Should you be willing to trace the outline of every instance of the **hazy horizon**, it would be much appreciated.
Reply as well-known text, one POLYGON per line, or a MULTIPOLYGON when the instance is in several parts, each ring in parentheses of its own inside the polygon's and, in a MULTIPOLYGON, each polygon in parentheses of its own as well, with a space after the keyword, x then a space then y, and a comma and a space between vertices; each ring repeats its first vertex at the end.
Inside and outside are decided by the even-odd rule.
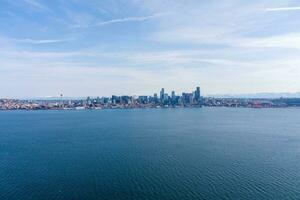
POLYGON ((104 96, 127 94, 148 95, 159 92, 161 87, 181 93, 182 91, 191 92, 196 86, 200 86, 203 94, 227 94, 231 95, 265 93, 295 93, 300 91, 300 55, 300 3, 287 0, 256 0, 252 1, 232 0, 223 1, 175 0, 125 0, 84 1, 72 0, 68 1, 24 0, 17 1, 3 0, 0 5, 0 97, 15 98, 58 96, 62 93, 69 97, 104 96))
MULTIPOLYGON (((289 98, 300 98, 300 92, 290 93, 283 92, 271 93, 266 93, 260 92, 262 93, 253 93, 233 94, 200 94, 204 97, 223 98, 260 98, 264 99, 289 98)), ((114 95, 121 96, 136 96, 134 97, 143 96, 152 96, 155 94, 149 94, 144 93, 140 94, 113 94, 102 96, 104 95, 97 95, 77 96, 64 96, 63 93, 61 97, 60 95, 54 96, 43 96, 13 97, 0 97, 0 99, 10 99, 31 100, 39 100, 62 99, 66 100, 71 99, 75 100, 76 99, 85 99, 88 97, 96 98, 99 97, 110 97, 114 95)), ((180 96, 184 92, 191 93, 194 91, 190 90, 192 91, 188 91, 176 92, 175 90, 175 94, 180 96)), ((167 94, 171 95, 171 89, 170 91, 166 91, 167 94)), ((154 92, 157 94, 159 94, 159 92, 154 92)))

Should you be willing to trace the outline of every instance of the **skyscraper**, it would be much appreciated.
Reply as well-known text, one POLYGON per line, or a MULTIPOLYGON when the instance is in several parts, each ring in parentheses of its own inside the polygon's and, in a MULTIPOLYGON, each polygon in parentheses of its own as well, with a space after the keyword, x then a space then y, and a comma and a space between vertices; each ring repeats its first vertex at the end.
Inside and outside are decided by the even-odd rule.
POLYGON ((164 95, 165 93, 164 88, 162 88, 160 92, 160 100, 162 103, 164 99, 164 95))
POLYGON ((171 96, 171 104, 174 105, 176 104, 176 98, 175 91, 172 91, 171 96))
POLYGON ((200 102, 201 96, 200 87, 197 87, 195 93, 195 98, 196 102, 200 102))
POLYGON ((158 96, 157 93, 154 93, 154 99, 153 97, 154 101, 155 104, 159 102, 158 96))
POLYGON ((176 98, 175 97, 175 91, 172 91, 171 96, 172 99, 176 98))

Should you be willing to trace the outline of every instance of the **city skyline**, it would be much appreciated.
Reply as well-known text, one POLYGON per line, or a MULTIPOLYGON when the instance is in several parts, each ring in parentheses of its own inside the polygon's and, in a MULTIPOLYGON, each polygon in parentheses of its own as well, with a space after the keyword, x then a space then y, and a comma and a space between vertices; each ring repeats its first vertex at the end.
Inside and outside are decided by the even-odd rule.
MULTIPOLYGON (((300 98, 300 92, 266 92, 252 93, 230 94, 206 94, 201 89, 201 96, 205 97, 220 98, 241 98, 245 99, 250 98, 266 99, 287 98, 300 98)), ((84 99, 88 97, 92 97, 94 98, 101 97, 122 96, 130 96, 134 97, 143 96, 153 96, 154 94, 159 95, 160 91, 156 89, 154 92, 150 93, 143 92, 139 94, 137 93, 130 94, 128 93, 109 93, 106 95, 99 95, 99 92, 98 94, 82 96, 70 96, 63 94, 65 93, 60 93, 56 95, 50 96, 38 96, 16 97, 10 97, 0 96, 0 99, 14 99, 27 100, 50 99, 66 99, 64 100, 71 99, 84 99)), ((188 89, 181 91, 177 91, 173 89, 171 89, 161 88, 164 89, 169 96, 172 96, 173 91, 177 94, 187 93, 185 92, 187 91, 191 91, 194 89, 188 89)))
POLYGON ((138 0, 70 1, 21 0, 17 1, 3 0, 0 5, 0 98, 28 98, 58 96, 62 93, 69 97, 104 96, 116 95, 153 94, 162 86, 171 93, 172 89, 179 92, 187 91, 200 84, 203 89, 203 95, 220 94, 236 95, 241 94, 270 93, 280 92, 295 93, 300 91, 300 68, 299 51, 300 41, 299 2, 280 0, 275 1, 265 0, 247 2, 240 0, 217 1, 179 0, 160 0, 142 1, 138 0))
POLYGON ((10 98, 0 97, 0 99, 10 99, 29 100, 36 100, 41 99, 39 100, 46 99, 44 100, 51 99, 58 99, 56 100, 62 99, 66 100, 68 99, 79 100, 77 99, 96 98, 109 98, 113 96, 120 97, 125 96, 129 96, 134 98, 138 98, 140 96, 155 97, 159 99, 163 99, 165 96, 169 97, 180 96, 184 94, 192 94, 197 97, 196 98, 198 101, 201 96, 202 98, 202 92, 199 85, 193 88, 194 89, 179 92, 174 90, 175 89, 168 90, 163 87, 155 92, 151 94, 141 93, 143 94, 113 94, 102 96, 104 95, 97 95, 77 96, 66 96, 62 93, 57 95, 58 96, 51 96, 37 97, 17 98, 10 98))
POLYGON ((209 107, 231 107, 236 108, 240 107, 249 108, 275 108, 298 107, 300 106, 300 98, 284 98, 283 96, 279 98, 223 98, 206 97, 202 96, 201 90, 198 85, 193 91, 183 92, 180 94, 173 90, 169 93, 163 87, 159 92, 152 95, 140 95, 136 96, 126 95, 121 95, 101 96, 93 97, 89 96, 85 98, 64 98, 63 94, 56 98, 36 99, 0 99, 0 110, 78 110, 93 109, 97 110, 106 109, 119 109, 156 108, 201 108, 202 106, 209 107))

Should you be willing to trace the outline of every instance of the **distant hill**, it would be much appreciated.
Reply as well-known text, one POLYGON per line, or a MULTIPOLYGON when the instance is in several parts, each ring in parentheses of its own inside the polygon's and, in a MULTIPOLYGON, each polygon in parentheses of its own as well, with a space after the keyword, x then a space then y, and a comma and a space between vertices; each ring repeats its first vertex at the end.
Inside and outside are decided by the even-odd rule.
POLYGON ((85 97, 31 97, 33 98, 27 97, 29 98, 19 98, 22 100, 47 100, 51 101, 58 100, 82 100, 87 98, 85 97))
POLYGON ((268 99, 283 98, 300 98, 300 92, 296 92, 298 93, 262 93, 244 94, 239 94, 231 95, 227 94, 219 95, 207 95, 208 97, 223 98, 264 98, 268 99))

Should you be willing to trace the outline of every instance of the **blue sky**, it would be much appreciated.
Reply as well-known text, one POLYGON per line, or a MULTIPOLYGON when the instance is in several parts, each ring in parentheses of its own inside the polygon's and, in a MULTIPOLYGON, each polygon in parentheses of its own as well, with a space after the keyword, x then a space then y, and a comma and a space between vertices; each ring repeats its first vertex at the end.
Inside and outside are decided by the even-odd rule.
POLYGON ((300 92, 300 2, 284 0, 255 0, 249 1, 239 0, 85 0, 0 0, 0 97, 34 97, 57 96, 62 93, 66 96, 98 96, 130 94, 152 94, 164 86, 167 91, 174 89, 178 92, 189 91, 200 85, 204 94, 233 94, 267 92, 300 92))

